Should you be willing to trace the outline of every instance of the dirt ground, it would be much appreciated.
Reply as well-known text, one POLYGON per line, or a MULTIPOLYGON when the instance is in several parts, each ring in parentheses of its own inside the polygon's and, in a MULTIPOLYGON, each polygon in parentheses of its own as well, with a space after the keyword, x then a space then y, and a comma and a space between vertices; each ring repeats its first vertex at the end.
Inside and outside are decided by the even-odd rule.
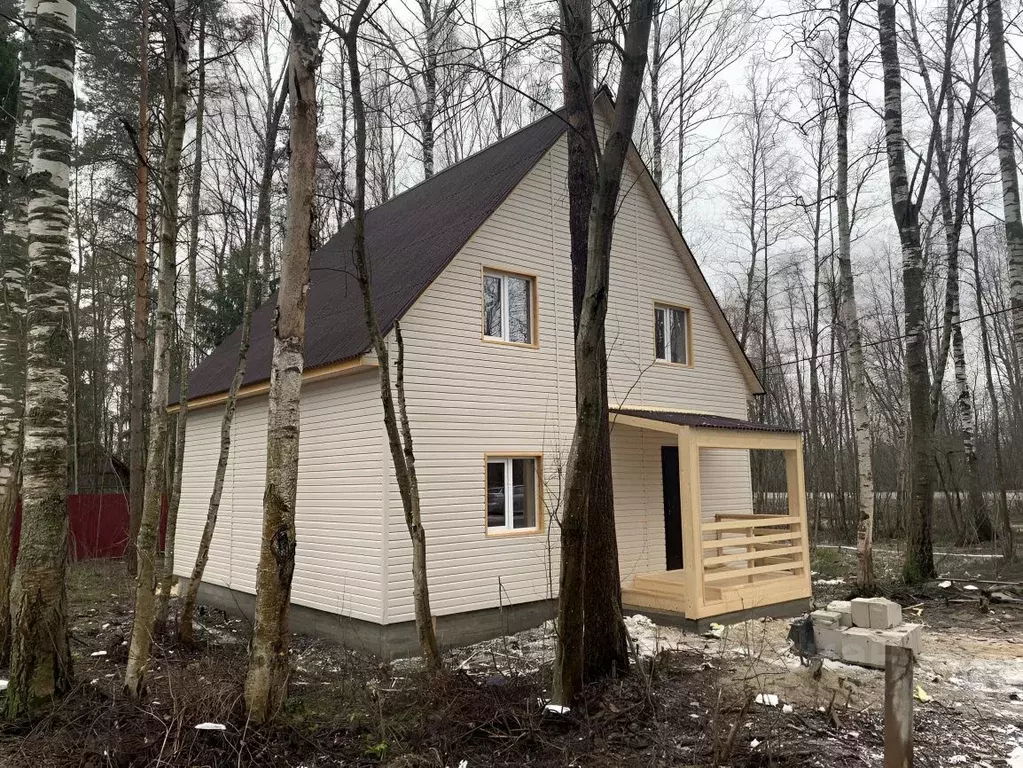
MULTIPOLYGON (((254 728, 245 721, 241 699, 249 627, 214 611, 201 616, 203 647, 187 650, 169 642, 158 647, 146 697, 134 703, 120 693, 131 619, 132 586, 121 563, 93 561, 74 566, 71 593, 72 631, 78 687, 43 720, 0 725, 0 766, 15 768, 125 768, 137 766, 279 766, 283 767, 371 766, 469 768, 480 766, 877 766, 882 755, 882 672, 826 661, 817 674, 787 650, 788 621, 753 621, 728 627, 720 638, 695 636, 636 617, 628 619, 635 660, 633 674, 589 689, 582 706, 562 717, 544 713, 543 704, 554 647, 551 624, 517 635, 447 652, 445 673, 429 676, 414 659, 385 663, 318 640, 296 637, 292 653, 294 673, 290 701, 273 727, 254 728), (757 693, 778 696, 777 707, 756 703, 757 693), (214 723, 223 729, 197 730, 201 723, 214 723)), ((979 582, 957 581, 892 595, 906 606, 906 619, 924 623, 924 641, 915 676, 927 701, 916 701, 917 765, 1006 766, 1014 749, 1023 745, 1023 603, 999 602, 993 591, 1011 599, 1021 592, 979 582)), ((823 604, 849 592, 840 574, 849 573, 850 553, 818 549, 814 561, 817 601, 823 604)), ((995 561, 963 558, 940 565, 951 578, 1019 581, 1019 574, 994 573, 995 561)), ((881 559, 882 575, 895 565, 881 559)))

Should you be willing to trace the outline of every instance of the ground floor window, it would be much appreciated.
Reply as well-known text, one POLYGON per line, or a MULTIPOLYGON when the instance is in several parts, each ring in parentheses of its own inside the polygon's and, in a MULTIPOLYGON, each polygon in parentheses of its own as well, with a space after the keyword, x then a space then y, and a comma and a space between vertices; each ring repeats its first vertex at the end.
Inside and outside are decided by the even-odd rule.
POLYGON ((489 455, 486 460, 487 533, 539 530, 539 486, 540 456, 497 456, 489 455))

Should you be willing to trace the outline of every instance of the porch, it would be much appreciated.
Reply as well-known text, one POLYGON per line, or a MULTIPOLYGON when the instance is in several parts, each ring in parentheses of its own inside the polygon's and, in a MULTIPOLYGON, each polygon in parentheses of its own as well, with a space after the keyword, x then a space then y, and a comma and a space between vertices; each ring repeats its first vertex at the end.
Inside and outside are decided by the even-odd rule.
POLYGON ((690 413, 632 408, 612 410, 612 463, 615 470, 616 516, 618 520, 624 604, 626 608, 676 614, 696 620, 810 598, 811 594, 801 433, 797 431, 729 418, 690 413), (754 508, 750 474, 750 451, 779 451, 785 460, 786 512, 757 513, 754 508), (660 484, 651 456, 660 452, 660 484), (637 490, 635 473, 647 475, 637 490), (642 546, 637 545, 639 529, 643 529, 642 546), (657 536, 663 531, 663 550, 657 536))

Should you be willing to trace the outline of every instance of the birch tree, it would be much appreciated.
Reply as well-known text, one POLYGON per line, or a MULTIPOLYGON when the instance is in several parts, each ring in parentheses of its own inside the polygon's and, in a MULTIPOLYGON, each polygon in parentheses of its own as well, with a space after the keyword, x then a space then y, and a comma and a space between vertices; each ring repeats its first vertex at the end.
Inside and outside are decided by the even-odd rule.
POLYGON ((30 57, 32 74, 20 86, 31 88, 31 161, 29 166, 27 224, 28 241, 27 320, 28 335, 23 474, 23 515, 20 551, 11 591, 13 637, 6 713, 11 719, 30 712, 68 691, 73 680, 66 611, 66 572, 68 552, 67 482, 68 455, 67 426, 69 384, 66 367, 70 358, 69 298, 71 259, 69 243, 69 184, 74 96, 76 6, 68 0, 42 0, 36 5, 30 57))
POLYGON ((134 270, 134 310, 132 330, 130 407, 129 420, 129 538, 127 552, 127 565, 133 573, 137 567, 136 542, 143 513, 144 497, 146 447, 145 416, 147 381, 149 306, 148 202, 149 168, 149 78, 150 0, 142 0, 140 11, 139 97, 136 172, 136 244, 134 270))
POLYGON ((1005 27, 1001 0, 986 0, 992 76, 994 88, 992 103, 996 120, 996 131, 1006 245, 1008 251, 1009 297, 1017 359, 1023 359, 1023 213, 1021 209, 1020 187, 1017 166, 1010 77, 1006 57, 1005 27))
MULTIPOLYGON (((32 47, 30 39, 23 48, 19 68, 19 87, 15 128, 12 147, 12 172, 8 178, 8 202, 3 231, 0 235, 0 274, 2 278, 0 301, 0 480, 3 484, 0 500, 0 540, 10 542, 10 546, 0 546, 0 664, 6 664, 9 659, 11 644, 10 588, 13 564, 13 527, 20 490, 25 386, 26 280, 28 269, 28 181, 31 158, 31 131, 33 91, 32 80, 32 47)), ((22 20, 27 33, 32 34, 39 0, 26 0, 22 20)))
POLYGON ((189 236, 187 248, 187 282, 184 312, 184 325, 180 343, 180 353, 178 362, 179 380, 179 406, 175 427, 175 448, 167 515, 164 554, 162 562, 156 613, 156 627, 165 628, 168 614, 170 596, 175 580, 174 573, 175 541, 183 478, 184 453, 189 405, 188 399, 189 373, 194 336, 197 284, 197 260, 199 241, 200 200, 202 191, 203 137, 206 80, 205 61, 205 10, 200 8, 197 69, 198 73, 193 171, 191 183, 189 216, 189 236))
POLYGON ((267 462, 260 557, 256 577, 256 604, 248 671, 245 683, 245 703, 250 718, 257 723, 275 718, 286 699, 289 675, 290 597, 296 550, 295 521, 299 453, 300 401, 304 356, 305 326, 317 154, 317 110, 316 81, 320 58, 318 47, 322 20, 319 0, 295 0, 292 7, 292 22, 289 52, 290 152, 287 223, 274 325, 274 344, 270 381, 267 444, 267 462))
POLYGON ((838 259, 840 275, 841 316, 843 336, 849 359, 852 406, 854 412, 855 452, 859 485, 857 540, 858 563, 857 586, 861 592, 870 593, 875 589, 872 550, 875 499, 872 463, 873 456, 866 374, 851 259, 851 221, 849 205, 849 98, 851 90, 851 72, 849 56, 849 35, 852 21, 849 0, 839 0, 837 47, 838 63, 837 101, 836 202, 838 221, 838 259))
MULTIPOLYGON (((905 373, 909 406, 910 496, 908 522, 908 537, 903 574, 907 582, 915 583, 935 576, 932 537, 933 495, 932 491, 933 429, 930 401, 930 374, 928 366, 927 330, 924 267, 919 224, 919 202, 914 200, 906 166, 901 94, 902 82, 898 48, 895 0, 878 0, 879 40, 883 72, 884 120, 892 208, 899 234, 903 260, 902 272, 905 332, 905 373)), ((926 168, 921 186, 925 187, 930 170, 926 168)))
POLYGON ((169 421, 167 406, 169 391, 177 257, 178 206, 181 159, 187 112, 191 11, 189 0, 175 0, 173 22, 170 26, 167 119, 162 174, 163 211, 160 244, 160 265, 154 335, 153 374, 150 402, 149 437, 146 465, 145 494, 136 547, 138 561, 134 620, 125 675, 125 690, 131 697, 142 695, 156 617, 157 549, 165 476, 169 421))
POLYGON ((592 562, 587 556, 588 510, 594 499, 595 474, 601 466, 602 432, 607 429, 606 350, 605 327, 608 293, 610 254, 616 209, 624 168, 641 97, 654 4, 652 0, 631 0, 624 29, 620 71, 613 115, 601 147, 593 129, 592 97, 594 36, 590 0, 561 0, 562 63, 566 117, 572 134, 581 131, 587 143, 570 147, 569 186, 592 179, 592 196, 586 229, 572 227, 574 253, 582 247, 576 240, 586 231, 585 284, 575 338, 576 391, 576 423, 564 481, 556 651, 552 697, 555 703, 571 705, 582 687, 585 665, 585 616, 584 603, 588 565, 592 562))

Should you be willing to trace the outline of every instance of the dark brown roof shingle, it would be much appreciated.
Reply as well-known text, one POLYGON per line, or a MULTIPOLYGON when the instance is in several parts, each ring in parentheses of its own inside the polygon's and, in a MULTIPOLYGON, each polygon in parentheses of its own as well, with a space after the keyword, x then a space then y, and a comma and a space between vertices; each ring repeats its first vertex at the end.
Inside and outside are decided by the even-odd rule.
POLYGON ((801 428, 771 425, 728 417, 688 412, 646 409, 620 409, 610 408, 611 415, 615 414, 658 421, 671 424, 701 428, 714 428, 736 430, 774 432, 802 432, 801 428))
MULTIPOLYGON (((564 132, 566 125, 558 113, 547 116, 367 212, 366 237, 376 310, 382 331, 388 332, 473 235, 564 132)), ((309 369, 352 358, 366 352, 370 345, 351 249, 352 226, 350 222, 311 256, 304 366, 309 369)), ((189 399, 227 391, 236 366, 241 329, 228 336, 190 375, 189 399)), ((278 298, 274 293, 253 315, 251 347, 243 386, 269 379, 273 347, 272 320, 278 298)))

